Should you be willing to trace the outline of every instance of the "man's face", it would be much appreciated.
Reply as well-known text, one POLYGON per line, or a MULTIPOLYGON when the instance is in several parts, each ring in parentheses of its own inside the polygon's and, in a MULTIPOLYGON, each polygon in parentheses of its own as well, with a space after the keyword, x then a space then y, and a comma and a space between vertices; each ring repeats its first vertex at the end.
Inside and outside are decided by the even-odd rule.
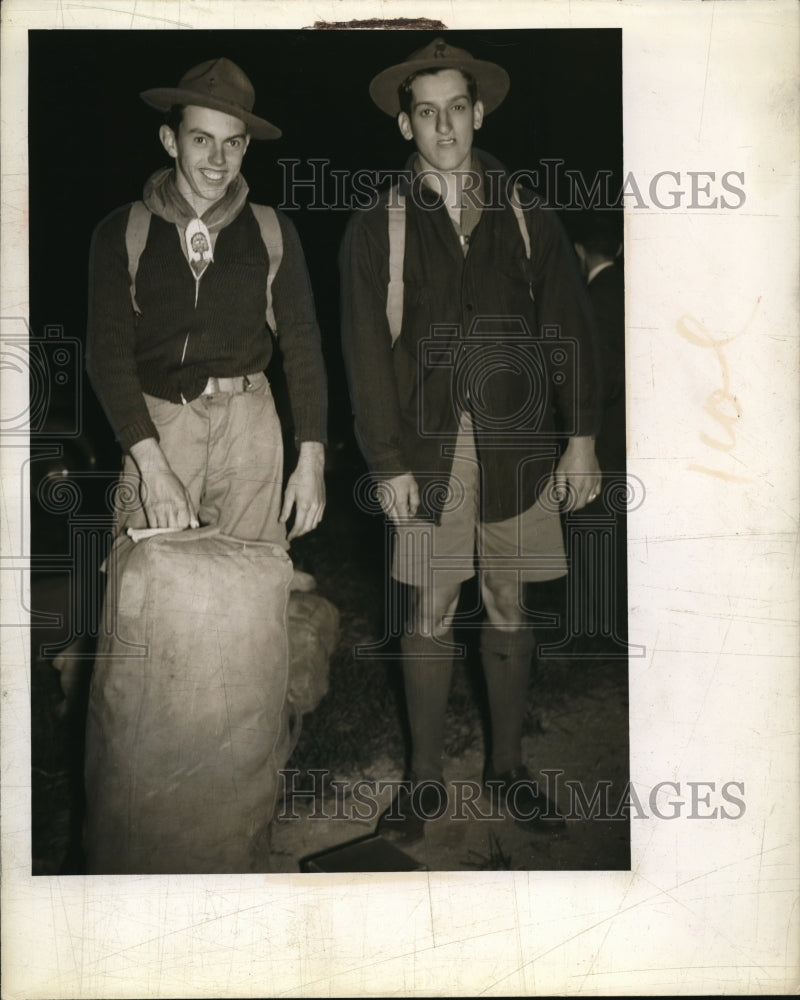
POLYGON ((220 199, 240 171, 243 158, 249 142, 244 123, 237 118, 219 111, 195 106, 186 106, 177 137, 167 125, 162 126, 159 134, 165 149, 176 161, 176 180, 178 189, 200 215, 220 199))
POLYGON ((412 103, 410 113, 400 112, 397 123, 404 138, 414 141, 425 169, 432 169, 442 172, 468 169, 470 165, 473 136, 474 131, 482 126, 483 106, 481 101, 471 102, 465 78, 458 70, 449 69, 430 75, 419 76, 411 83, 412 103))

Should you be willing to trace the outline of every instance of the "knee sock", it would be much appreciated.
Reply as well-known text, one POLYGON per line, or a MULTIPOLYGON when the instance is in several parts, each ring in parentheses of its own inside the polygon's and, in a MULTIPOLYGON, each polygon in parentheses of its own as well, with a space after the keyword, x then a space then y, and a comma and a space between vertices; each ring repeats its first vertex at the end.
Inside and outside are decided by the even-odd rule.
POLYGON ((489 702, 492 734, 492 763, 497 773, 505 772, 521 763, 522 726, 527 706, 527 692, 534 645, 534 634, 531 627, 505 631, 485 624, 481 631, 481 655, 489 702))
POLYGON ((452 629, 437 639, 417 634, 403 635, 401 641, 405 694, 410 727, 412 748, 411 765, 416 778, 420 780, 441 779, 445 718, 453 667, 452 656, 441 656, 446 650, 442 643, 453 643, 452 629))

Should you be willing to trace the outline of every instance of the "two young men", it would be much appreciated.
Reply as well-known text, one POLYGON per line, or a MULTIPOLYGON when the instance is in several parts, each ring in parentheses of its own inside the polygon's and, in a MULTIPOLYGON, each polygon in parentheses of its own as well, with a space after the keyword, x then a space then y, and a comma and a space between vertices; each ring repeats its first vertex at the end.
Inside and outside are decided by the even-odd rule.
MULTIPOLYGON (((486 618, 480 646, 491 710, 492 748, 486 776, 532 820, 553 823, 554 808, 529 780, 522 758, 522 732, 534 639, 528 620, 523 584, 560 577, 567 571, 558 513, 564 499, 577 509, 596 497, 601 481, 593 446, 597 412, 592 337, 573 254, 554 214, 526 204, 493 158, 473 148, 474 134, 509 91, 506 71, 438 39, 371 81, 370 96, 414 146, 407 181, 351 220, 342 247, 342 337, 358 441, 381 486, 384 508, 397 533, 392 574, 415 593, 413 613, 401 643, 412 744, 412 788, 427 791, 441 781, 444 722, 454 656, 453 622, 462 583, 478 571, 486 618)), ((296 231, 281 215, 283 254, 277 274, 251 211, 240 169, 250 138, 276 138, 279 130, 252 114, 253 88, 239 68, 222 58, 189 70, 177 87, 141 95, 159 110, 174 109, 159 135, 175 166, 150 178, 143 199, 153 218, 133 288, 126 253, 126 208, 99 226, 92 249, 89 373, 126 455, 126 466, 141 482, 143 507, 128 518, 160 528, 215 523, 232 536, 286 542, 284 524, 296 507, 293 537, 318 525, 323 509, 324 376, 311 294, 296 231), (270 279, 301 459, 281 500, 280 430, 263 371, 272 353, 263 314, 270 279)), ((412 836, 422 830, 418 800, 382 823, 412 836)))

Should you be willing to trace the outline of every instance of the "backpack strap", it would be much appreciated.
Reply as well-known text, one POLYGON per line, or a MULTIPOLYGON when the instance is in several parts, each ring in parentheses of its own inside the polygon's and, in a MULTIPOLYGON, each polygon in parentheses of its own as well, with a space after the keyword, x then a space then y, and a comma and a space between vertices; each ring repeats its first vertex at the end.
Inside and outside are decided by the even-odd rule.
POLYGON ((401 332, 404 294, 403 274, 406 226, 405 196, 399 193, 396 186, 390 189, 387 211, 389 246, 389 281, 387 293, 386 311, 393 347, 401 332))
MULTIPOLYGON (((389 246, 389 282, 387 292, 386 311, 393 347, 401 332, 404 295, 403 272, 405 245, 405 196, 399 193, 396 186, 390 189, 387 205, 387 211, 389 246)), ((531 258, 531 244, 519 194, 520 189, 517 183, 509 198, 524 243, 527 260, 531 258)), ((533 291, 531 286, 530 295, 533 300, 533 291)))
POLYGON ((283 239, 279 221, 276 212, 272 207, 250 203, 250 207, 258 223, 262 239, 269 254, 269 266, 266 289, 266 320, 272 331, 277 335, 277 330, 272 297, 272 285, 281 263, 283 254, 283 239))
MULTIPOLYGON (((283 254, 283 240, 279 221, 272 207, 252 204, 250 206, 258 223, 262 239, 267 249, 269 257, 269 269, 266 291, 266 319, 272 330, 276 331, 276 325, 272 300, 272 284, 281 262, 283 254)), ((127 222, 125 238, 130 284, 131 301, 135 314, 142 315, 136 299, 136 277, 140 258, 146 244, 150 226, 151 212, 141 200, 131 204, 127 222)))
POLYGON ((136 276, 141 255, 146 244, 150 225, 151 213, 142 201, 137 201, 131 204, 128 218, 125 237, 128 267, 130 278, 130 293, 133 310, 137 315, 141 315, 141 311, 136 300, 136 276))
POLYGON ((527 260, 531 259, 531 249, 530 238, 525 219, 520 199, 520 188, 519 184, 515 184, 514 188, 509 197, 509 201, 514 212, 517 222, 525 247, 527 260))
MULTIPOLYGON (((530 237, 523 211, 520 196, 520 186, 517 182, 514 187, 513 191, 509 197, 509 201, 514 212, 525 247, 527 260, 531 259, 531 248, 530 237)), ((529 293, 531 300, 535 301, 535 298, 532 284, 529 284, 529 293)))

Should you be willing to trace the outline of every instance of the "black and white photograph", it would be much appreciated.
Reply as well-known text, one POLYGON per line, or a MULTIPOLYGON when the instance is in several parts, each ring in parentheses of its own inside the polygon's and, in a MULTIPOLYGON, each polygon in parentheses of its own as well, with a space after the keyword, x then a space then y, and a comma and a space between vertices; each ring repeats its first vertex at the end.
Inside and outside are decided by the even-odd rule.
POLYGON ((772 991, 797 981, 790 909, 769 888, 796 884, 790 734, 796 731, 796 506, 796 354, 786 293, 797 258, 796 98, 788 43, 767 73, 766 44, 798 19, 786 5, 754 3, 750 35, 716 4, 658 2, 651 32, 637 3, 519 4, 494 24, 488 11, 334 6, 208 5, 163 2, 91 14, 88 5, 4 14, 3 262, 4 750, 4 785, 5 867, 4 914, 50 911, 46 963, 26 978, 15 951, 13 997, 108 996, 112 977, 124 996, 577 994, 772 991), (783 458, 771 463, 764 431, 778 426, 783 458), (180 963, 205 947, 209 968, 178 973, 180 963), (95 936, 99 965, 85 967, 86 933, 95 936), (96 928, 107 911, 119 951, 96 928), (310 951, 291 969, 300 934, 310 951), (731 906, 747 916, 725 929, 731 906))
POLYGON ((49 390, 30 459, 33 555, 32 703, 33 874, 143 874, 403 870, 628 869, 630 860, 624 513, 639 498, 625 480, 621 30, 447 32, 425 31, 101 32, 30 34, 31 330, 49 390), (223 280, 224 232, 237 221, 242 231, 223 280), (66 631, 48 629, 57 613, 66 631))

